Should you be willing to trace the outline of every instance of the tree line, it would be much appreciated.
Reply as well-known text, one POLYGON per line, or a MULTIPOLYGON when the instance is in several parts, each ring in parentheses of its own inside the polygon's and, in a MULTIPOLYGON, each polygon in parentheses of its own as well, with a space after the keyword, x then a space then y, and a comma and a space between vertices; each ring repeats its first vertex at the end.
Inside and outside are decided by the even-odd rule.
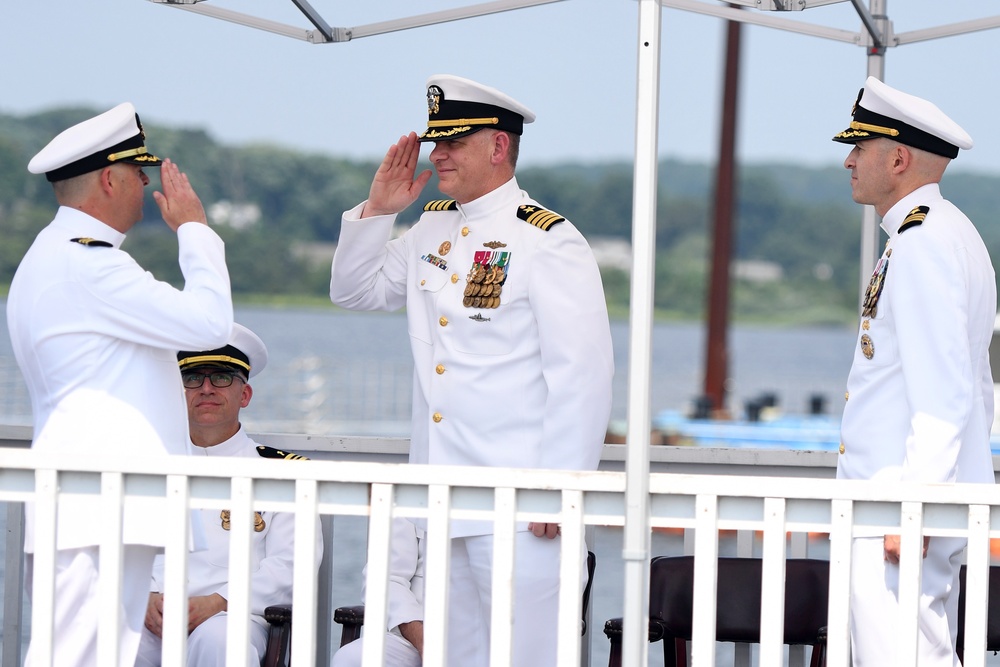
MULTIPOLYGON (((341 213, 364 199, 381 155, 367 161, 299 151, 275 145, 222 145, 202 130, 145 124, 150 145, 158 155, 171 157, 188 173, 225 244, 236 299, 323 300, 328 290, 329 264, 339 231, 341 213)), ((812 168, 788 164, 755 164, 739 166, 735 202, 732 310, 734 319, 768 322, 847 323, 856 317, 861 209, 851 201, 848 173, 838 166, 812 168)), ((658 170, 655 307, 662 316, 699 319, 705 311, 714 200, 713 165, 666 159, 658 170)), ((8 285, 21 257, 36 234, 52 217, 56 204, 47 181, 25 170, 30 157, 63 128, 100 112, 94 109, 64 108, 24 116, 0 115, 0 289, 8 285)), ((594 245, 607 238, 631 240, 632 164, 607 162, 519 167, 518 183, 543 205, 569 218, 594 245)), ((994 217, 1000 206, 1000 177, 955 171, 946 175, 942 191, 976 222, 994 257, 1000 257, 1000 227, 994 217)), ((130 232, 123 247, 158 278, 180 284, 175 236, 161 223, 150 193, 159 186, 156 177, 147 192, 146 219, 130 232)), ((614 314, 628 312, 629 277, 624 270, 602 267, 608 304, 614 314)), ((420 200, 399 216, 400 226, 415 223, 424 202, 441 197, 431 181, 420 200)))

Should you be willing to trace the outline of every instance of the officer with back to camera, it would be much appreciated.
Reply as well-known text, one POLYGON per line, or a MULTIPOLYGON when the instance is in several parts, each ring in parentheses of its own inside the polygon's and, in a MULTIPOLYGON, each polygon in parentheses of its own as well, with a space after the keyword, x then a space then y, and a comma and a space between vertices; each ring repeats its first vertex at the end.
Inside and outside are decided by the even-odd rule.
MULTIPOLYGON (((175 351, 185 348, 213 348, 226 343, 232 328, 233 314, 223 241, 208 227, 203 207, 187 178, 171 161, 155 157, 145 146, 145 134, 133 105, 127 102, 62 132, 29 161, 29 172, 46 175, 60 207, 51 223, 40 232, 17 268, 6 304, 12 347, 29 390, 33 413, 33 451, 48 457, 89 456, 150 461, 190 451, 185 404, 178 383, 175 351), (144 188, 150 182, 146 170, 161 165, 162 192, 153 192, 164 221, 177 236, 184 289, 156 280, 120 248, 127 232, 142 218, 144 188)), ((98 630, 103 615, 98 610, 97 582, 100 566, 95 518, 101 516, 102 501, 95 496, 61 501, 57 512, 53 659, 59 667, 95 666, 98 630)), ((144 616, 153 557, 164 544, 164 505, 135 499, 124 506, 121 625, 117 633, 121 667, 132 667, 144 616)), ((34 507, 29 503, 25 531, 26 577, 31 595, 36 530, 34 507)), ((35 664, 37 645, 29 644, 27 665, 35 664)))

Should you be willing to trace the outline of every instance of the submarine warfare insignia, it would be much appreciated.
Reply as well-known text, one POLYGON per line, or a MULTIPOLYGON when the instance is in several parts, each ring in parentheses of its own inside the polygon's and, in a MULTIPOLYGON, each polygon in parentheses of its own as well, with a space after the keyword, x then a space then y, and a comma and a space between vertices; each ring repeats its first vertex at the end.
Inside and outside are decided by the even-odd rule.
POLYGON ((918 206, 912 209, 901 224, 897 233, 901 233, 907 229, 922 224, 927 214, 930 210, 928 206, 918 206))
POLYGON ((496 309, 500 304, 500 295, 507 276, 507 269, 510 259, 510 252, 482 251, 477 251, 474 256, 474 263, 467 276, 467 283, 464 291, 463 306, 473 308, 487 308, 496 309))
POLYGON ((860 340, 860 344, 863 355, 869 360, 873 358, 874 354, 874 345, 871 337, 867 334, 863 334, 860 340))
POLYGON ((95 247, 113 247, 111 243, 105 241, 87 237, 79 237, 70 239, 70 241, 86 246, 95 247))
POLYGON ((491 241, 489 242, 483 242, 483 246, 494 250, 508 246, 504 243, 499 241, 491 241))
MULTIPOLYGON (((222 510, 220 514, 222 529, 228 531, 231 529, 231 515, 230 510, 222 510)), ((259 511, 254 513, 254 528, 255 532, 261 532, 266 528, 266 523, 259 511)))
POLYGON ((880 258, 874 270, 867 289, 866 289, 862 312, 862 316, 866 318, 874 318, 877 313, 877 303, 884 285, 888 268, 889 258, 891 255, 891 248, 886 250, 885 254, 880 258))
POLYGON ((557 214, 535 205, 519 205, 517 212, 517 217, 544 231, 548 231, 552 226, 565 220, 565 218, 557 214))

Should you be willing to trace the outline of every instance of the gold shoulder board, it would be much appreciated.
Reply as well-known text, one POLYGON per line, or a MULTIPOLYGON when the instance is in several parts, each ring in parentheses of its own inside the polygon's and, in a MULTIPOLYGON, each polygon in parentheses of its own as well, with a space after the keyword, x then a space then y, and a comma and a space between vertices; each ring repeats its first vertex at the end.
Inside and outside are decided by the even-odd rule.
POLYGON ((70 239, 71 242, 79 243, 79 244, 91 247, 112 247, 112 244, 108 242, 87 237, 78 237, 70 239))
POLYGON ((539 228, 544 231, 548 231, 552 226, 565 220, 565 218, 555 213, 534 205, 520 205, 517 210, 517 216, 530 224, 539 228))
POLYGON ((922 224, 927 214, 930 210, 928 206, 919 206, 912 209, 906 217, 898 229, 898 233, 901 233, 907 229, 922 224))
POLYGON ((431 200, 424 207, 423 211, 434 211, 457 210, 457 200, 431 200))
POLYGON ((264 458, 294 460, 308 460, 308 457, 262 445, 257 445, 257 451, 258 455, 264 458))

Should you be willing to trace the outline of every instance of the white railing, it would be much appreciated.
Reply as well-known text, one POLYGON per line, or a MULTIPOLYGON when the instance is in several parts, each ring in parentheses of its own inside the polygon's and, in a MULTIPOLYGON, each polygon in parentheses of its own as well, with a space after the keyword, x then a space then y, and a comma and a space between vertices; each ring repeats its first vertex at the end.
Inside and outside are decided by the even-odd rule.
MULTIPOLYGON (((166 599, 181 599, 188 508, 231 508, 233 518, 232 572, 238 583, 231 584, 230 618, 248 618, 248 572, 250 521, 237 519, 257 510, 296 512, 295 622, 292 640, 294 667, 328 664, 330 604, 321 600, 325 583, 309 546, 317 516, 368 517, 369 595, 365 614, 368 627, 384 627, 388 538, 393 516, 426 518, 429 522, 426 615, 427 627, 444 627, 447 580, 447 518, 490 518, 496 527, 496 583, 508 582, 513 561, 513 534, 515 521, 558 521, 562 527, 564 553, 577 553, 587 534, 599 527, 625 526, 625 474, 619 471, 621 447, 607 447, 604 466, 611 469, 588 473, 422 466, 338 460, 289 461, 176 458, 166 464, 86 457, 43 460, 25 449, 0 448, 0 502, 37 502, 40 526, 35 568, 44 573, 31 615, 33 636, 44 645, 52 637, 51 590, 55 518, 58 504, 83 495, 101 495, 108 513, 99 522, 102 554, 117 555, 120 542, 120 506, 137 498, 164 503, 171 512, 166 599)), ((715 579, 712 564, 720 551, 720 531, 759 532, 763 571, 761 665, 781 665, 786 661, 782 640, 784 560, 788 552, 787 532, 792 534, 793 555, 804 555, 807 534, 829 534, 830 582, 828 665, 838 667, 849 665, 847 623, 850 538, 856 527, 901 533, 904 547, 901 604, 913 611, 900 636, 903 648, 915 655, 918 558, 905 558, 920 549, 921 535, 968 536, 966 666, 985 665, 985 632, 990 538, 1000 536, 1000 489, 985 485, 873 484, 833 480, 829 453, 654 448, 651 468, 695 471, 682 473, 653 472, 649 480, 650 521, 645 530, 685 529, 685 549, 696 558, 693 666, 715 666, 715 579), (763 469, 772 476, 753 476, 763 469)), ((368 457, 400 461, 405 442, 357 439, 273 436, 269 442, 316 457, 368 457)), ((574 587, 565 587, 559 618, 559 666, 588 665, 589 657, 579 641, 580 598, 574 587)), ((166 664, 183 664, 184 609, 167 607, 164 645, 174 652, 166 664)), ((510 665, 510 624, 495 624, 492 665, 510 665)), ((102 574, 103 618, 115 619, 117 577, 102 574)), ((232 664, 245 664, 246 625, 237 623, 230 630, 232 664)), ((446 637, 441 632, 426 637, 425 664, 442 664, 446 637)), ((624 665, 647 665, 648 645, 645 641, 623 645, 624 665)), ((380 663, 382 633, 364 633, 366 666, 380 663)), ((581 564, 576 558, 563 558, 563 580, 579 581, 581 564)), ((495 612, 509 617, 510 596, 502 584, 494 598, 495 612)), ((617 613, 602 613, 590 625, 591 642, 600 641, 600 623, 617 613)), ((20 587, 8 568, 5 599, 20 587)), ((337 559, 337 537, 327 535, 326 553, 337 559)), ((10 665, 7 644, 15 638, 4 629, 4 666, 10 665)), ((624 624, 647 622, 625 614, 624 624)))

